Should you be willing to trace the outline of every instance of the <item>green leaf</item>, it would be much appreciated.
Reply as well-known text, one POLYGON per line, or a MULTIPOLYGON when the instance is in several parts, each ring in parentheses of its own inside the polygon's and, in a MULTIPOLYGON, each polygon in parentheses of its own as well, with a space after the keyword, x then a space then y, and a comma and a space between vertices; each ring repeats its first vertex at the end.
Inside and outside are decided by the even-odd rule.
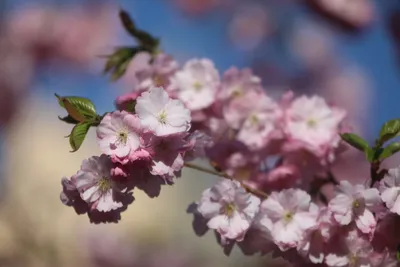
POLYGON ((400 245, 398 245, 397 248, 396 257, 398 262, 400 262, 400 245))
POLYGON ((82 122, 92 120, 97 116, 95 107, 94 105, 89 99, 80 97, 70 96, 65 97, 61 97, 56 94, 56 96, 58 99, 60 106, 66 109, 70 117, 79 122, 82 122))
POLYGON ((368 147, 364 152, 365 152, 366 158, 369 162, 373 162, 375 159, 375 150, 371 149, 373 148, 368 147))
POLYGON ((115 81, 122 77, 125 73, 128 66, 130 62, 130 60, 127 60, 115 68, 111 75, 111 81, 115 81))
POLYGON ((390 144, 383 149, 379 155, 379 160, 382 160, 387 158, 391 156, 400 151, 400 142, 395 142, 390 144))
POLYGON ((359 136, 355 134, 349 133, 344 133, 339 135, 341 136, 341 137, 345 142, 361 151, 367 151, 368 147, 369 149, 369 144, 364 139, 359 136))
POLYGON ((74 152, 78 150, 81 146, 86 136, 86 135, 90 128, 91 124, 90 122, 82 122, 78 124, 73 128, 69 137, 69 141, 72 149, 73 150, 69 152, 74 152))
POLYGON ((399 134, 400 130, 400 119, 394 119, 385 123, 382 127, 380 133, 380 140, 379 138, 380 144, 382 144, 391 139, 395 137, 399 134))
POLYGON ((77 121, 69 115, 68 115, 64 117, 62 117, 58 116, 58 118, 62 121, 63 121, 69 124, 77 124, 80 122, 78 121, 77 121))
POLYGON ((129 61, 133 58, 135 54, 142 50, 138 49, 140 48, 130 47, 124 47, 117 49, 113 54, 109 56, 104 69, 104 73, 106 73, 117 67, 123 63, 129 60, 129 61))
POLYGON ((122 9, 120 9, 119 14, 120 19, 126 31, 132 35, 133 36, 135 36, 137 30, 135 25, 129 14, 124 10, 122 9))
POLYGON ((119 13, 119 16, 122 23, 127 32, 134 37, 139 43, 142 47, 146 48, 146 50, 152 53, 154 53, 159 45, 159 39, 154 37, 150 34, 145 31, 141 30, 137 28, 134 22, 127 12, 121 9, 119 13))

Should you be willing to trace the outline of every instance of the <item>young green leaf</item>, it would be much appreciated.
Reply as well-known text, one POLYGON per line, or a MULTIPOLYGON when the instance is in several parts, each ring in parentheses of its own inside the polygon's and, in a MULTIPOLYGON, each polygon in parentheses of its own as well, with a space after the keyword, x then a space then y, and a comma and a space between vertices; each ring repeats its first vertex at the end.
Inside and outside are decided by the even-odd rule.
POLYGON ((341 137, 345 142, 361 151, 366 151, 369 147, 368 143, 364 139, 357 135, 352 133, 344 133, 339 135, 341 136, 341 137))
POLYGON ((129 14, 124 10, 122 9, 120 9, 119 14, 120 19, 123 25, 127 32, 131 34, 133 36, 135 36, 137 30, 135 25, 129 14))
POLYGON ((385 147, 382 151, 379 156, 379 160, 382 160, 387 158, 391 156, 400 151, 400 142, 394 142, 385 147))
POLYGON ((89 121, 97 117, 95 106, 94 105, 89 99, 80 97, 71 96, 65 97, 61 97, 57 95, 56 96, 58 99, 60 106, 66 109, 70 117, 79 122, 89 121))
POLYGON ((121 47, 116 50, 113 54, 109 56, 104 69, 104 73, 106 73, 117 67, 123 63, 132 59, 137 52, 141 51, 140 49, 133 47, 121 47))
POLYGON ((375 150, 369 147, 363 152, 365 152, 366 160, 367 158, 368 162, 372 162, 376 159, 374 157, 375 155, 375 150))
POLYGON ((69 137, 69 140, 72 150, 71 152, 74 152, 78 150, 81 146, 86 136, 86 135, 90 128, 91 124, 90 122, 82 122, 78 124, 73 128, 69 137))
POLYGON ((125 73, 130 62, 130 60, 128 60, 122 63, 114 69, 114 70, 111 75, 111 81, 115 81, 122 77, 125 73))
POLYGON ((380 133, 380 138, 379 140, 381 144, 382 144, 395 137, 399 134, 400 130, 400 119, 394 119, 385 123, 382 127, 380 133))
POLYGON ((63 121, 69 124, 77 124, 80 122, 76 120, 69 115, 68 115, 64 117, 62 117, 58 116, 59 120, 63 121))
POLYGON ((119 16, 122 23, 127 32, 134 37, 138 41, 141 46, 145 48, 148 52, 153 53, 157 50, 157 48, 159 45, 159 39, 154 37, 150 34, 145 31, 141 30, 137 28, 134 22, 127 12, 121 9, 119 13, 119 16))

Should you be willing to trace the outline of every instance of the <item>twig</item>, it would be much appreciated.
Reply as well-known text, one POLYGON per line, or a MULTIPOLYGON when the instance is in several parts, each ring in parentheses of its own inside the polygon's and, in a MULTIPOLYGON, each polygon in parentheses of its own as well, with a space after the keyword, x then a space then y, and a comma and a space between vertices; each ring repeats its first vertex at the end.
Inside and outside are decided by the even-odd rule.
MULTIPOLYGON (((223 172, 214 171, 207 168, 202 167, 192 163, 186 162, 184 165, 185 167, 197 170, 202 172, 221 177, 234 181, 235 179, 231 177, 227 174, 223 172)), ((268 194, 262 191, 251 187, 239 181, 241 185, 246 191, 255 195, 259 197, 264 199, 268 197, 268 194)))

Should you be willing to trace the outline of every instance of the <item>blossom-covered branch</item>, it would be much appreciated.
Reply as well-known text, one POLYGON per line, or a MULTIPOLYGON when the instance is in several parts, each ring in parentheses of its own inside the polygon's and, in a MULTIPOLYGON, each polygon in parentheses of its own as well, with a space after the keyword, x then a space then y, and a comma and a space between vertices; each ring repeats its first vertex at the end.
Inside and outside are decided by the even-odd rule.
POLYGON ((386 170, 381 168, 381 162, 400 150, 399 143, 384 144, 400 134, 400 120, 393 120, 385 124, 374 146, 355 134, 349 132, 345 110, 330 104, 319 96, 295 96, 290 90, 276 100, 270 97, 261 80, 248 69, 231 68, 220 74, 210 59, 191 59, 181 66, 169 55, 159 51, 159 39, 137 28, 126 12, 120 12, 125 29, 140 43, 127 58, 120 59, 118 53, 109 58, 105 68, 117 78, 130 68, 135 81, 132 92, 118 97, 116 101, 117 110, 99 116, 90 100, 71 97, 59 97, 60 105, 68 111, 68 122, 76 124, 69 138, 74 150, 78 149, 90 127, 96 127, 97 142, 102 154, 83 161, 81 168, 74 176, 62 180, 63 190, 61 197, 63 203, 74 208, 78 214, 86 213, 93 223, 116 222, 121 219, 121 213, 134 201, 133 189, 143 190, 149 197, 156 197, 160 194, 162 186, 173 185, 184 166, 222 177, 211 188, 205 189, 198 201, 191 204, 186 212, 193 214, 193 226, 197 235, 204 235, 209 229, 214 232, 225 253, 229 254, 235 244, 246 254, 269 253, 283 257, 295 266, 397 266, 396 252, 399 241, 397 234, 392 233, 400 214, 400 168, 386 170), (346 177, 334 177, 331 167, 350 145, 363 152, 371 165, 371 177, 364 177, 369 186, 349 183, 346 177), (199 158, 206 159, 215 170, 198 166, 191 161, 199 158), (336 187, 333 196, 328 198, 321 190, 328 185, 336 187))

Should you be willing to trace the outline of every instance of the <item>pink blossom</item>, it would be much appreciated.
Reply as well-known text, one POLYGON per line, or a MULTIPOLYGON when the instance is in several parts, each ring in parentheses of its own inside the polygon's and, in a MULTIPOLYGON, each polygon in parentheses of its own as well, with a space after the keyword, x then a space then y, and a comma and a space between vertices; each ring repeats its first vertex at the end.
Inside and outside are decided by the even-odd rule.
POLYGON ((149 89, 155 87, 161 87, 168 88, 170 84, 172 76, 178 68, 178 63, 170 56, 163 53, 159 53, 154 57, 149 66, 146 70, 140 71, 136 73, 136 76, 139 81, 139 89, 149 89))
POLYGON ((187 137, 188 143, 188 151, 185 152, 185 161, 189 161, 193 160, 197 158, 202 158, 206 156, 206 149, 211 147, 213 144, 213 142, 210 136, 209 136, 203 132, 196 130, 187 137))
POLYGON ((162 87, 167 88, 170 84, 170 78, 175 72, 178 68, 178 63, 170 56, 163 53, 160 53, 154 56, 147 52, 138 52, 129 64, 124 79, 126 83, 130 86, 134 85, 134 91, 141 91, 150 89, 154 87, 162 87))
POLYGON ((140 97, 138 97, 135 109, 137 114, 140 119, 143 126, 154 132, 154 134, 160 136, 187 131, 190 127, 190 111, 184 107, 183 103, 179 100, 174 100, 170 98, 163 88, 153 88, 148 91, 143 93, 140 97))
POLYGON ((50 6, 32 5, 19 9, 11 15, 7 22, 6 31, 14 43, 23 45, 32 52, 39 60, 44 56, 51 59, 58 58, 66 59, 70 62, 75 63, 80 66, 90 63, 100 54, 104 52, 103 46, 106 40, 112 39, 115 25, 112 20, 113 6, 106 4, 90 5, 86 7, 78 7, 58 9, 50 6), (52 24, 52 28, 47 26, 52 24))
POLYGON ((260 78, 252 74, 251 69, 246 69, 240 70, 235 67, 232 67, 224 73, 222 78, 220 90, 218 92, 217 98, 220 100, 226 100, 232 98, 239 97, 250 91, 254 91, 260 93, 262 92, 262 87, 260 78))
POLYGON ((331 243, 325 262, 328 266, 337 267, 341 266, 346 267, 370 267, 375 266, 376 260, 377 259, 372 247, 368 240, 356 229, 349 228, 351 229, 343 229, 335 238, 331 243))
POLYGON ((355 221, 357 226, 363 233, 373 235, 376 225, 376 221, 373 213, 371 212, 381 203, 378 189, 373 188, 365 189, 364 185, 352 185, 347 181, 341 181, 338 187, 340 191, 329 203, 329 207, 332 212, 335 219, 340 225, 348 225, 353 221, 355 221))
POLYGON ((248 193, 241 187, 239 182, 228 180, 222 180, 211 188, 204 191, 201 199, 198 205, 198 210, 201 215, 208 220, 208 227, 217 231, 222 237, 227 239, 241 241, 244 237, 259 209, 260 199, 248 193))
POLYGON ((374 17, 374 8, 370 0, 357 0, 353 1, 339 0, 335 1, 323 0, 313 0, 310 2, 317 6, 320 10, 341 21, 345 23, 349 26, 356 29, 365 27, 369 25, 373 21, 374 17))
POLYGON ((142 131, 140 121, 137 116, 124 111, 115 111, 115 112, 107 114, 102 120, 100 124, 97 128, 97 141, 101 151, 107 155, 114 156, 120 159, 128 157, 130 153, 139 149, 140 145, 140 135, 142 131))
POLYGON ((381 184, 380 188, 382 201, 386 204, 387 208, 392 212, 397 214, 400 215, 400 167, 396 167, 398 168, 390 169, 387 174, 382 181, 381 184))
POLYGON ((147 134, 146 138, 145 150, 148 151, 151 157, 153 164, 151 168, 150 173, 154 175, 158 175, 165 178, 166 180, 171 182, 174 175, 182 169, 184 164, 183 157, 184 152, 190 149, 190 147, 185 139, 189 133, 183 132, 169 135, 161 136, 155 136, 151 134, 147 134))
POLYGON ((266 6, 259 4, 254 4, 246 3, 240 7, 234 16, 230 23, 229 28, 229 36, 232 41, 234 45, 243 50, 252 50, 258 47, 262 42, 273 30, 273 26, 271 21, 271 17, 266 6))
POLYGON ((303 239, 299 244, 297 248, 300 254, 309 259, 313 264, 323 263, 324 261, 327 250, 328 242, 335 232, 335 223, 332 217, 332 215, 329 209, 325 207, 320 209, 315 206, 314 205, 311 211, 318 217, 316 225, 308 230, 306 235, 303 239))
POLYGON ((280 192, 272 192, 268 198, 261 203, 260 211, 259 224, 263 227, 265 231, 269 232, 275 244, 283 251, 298 246, 304 237, 307 231, 316 225, 316 215, 311 212, 311 197, 304 191, 297 189, 286 189, 280 192))
POLYGON ((63 187, 63 191, 60 196, 61 200, 65 205, 74 207, 75 211, 79 214, 87 213, 91 221, 95 223, 106 222, 117 222, 120 218, 120 213, 126 209, 127 205, 133 202, 133 196, 127 183, 115 180, 111 175, 112 163, 108 157, 104 154, 99 157, 94 156, 82 162, 81 168, 71 179, 63 178, 62 183, 63 187))
POLYGON ((247 116, 243 123, 237 136, 237 139, 245 144, 252 149, 259 149, 263 148, 273 139, 277 139, 282 137, 279 127, 278 122, 281 116, 280 110, 277 104, 271 99, 262 93, 251 102, 253 107, 247 116))
POLYGON ((207 59, 192 59, 185 64, 184 67, 175 74, 172 79, 172 89, 176 91, 177 97, 183 101, 190 110, 200 110, 209 107, 215 100, 218 88, 220 84, 219 76, 218 72, 215 68, 213 62, 207 59))
POLYGON ((99 211, 105 212, 117 209, 122 207, 123 203, 119 201, 115 197, 115 195, 123 192, 123 188, 121 189, 119 184, 114 181, 110 175, 111 167, 111 163, 108 157, 104 155, 100 157, 95 156, 82 162, 81 170, 76 174, 76 187, 82 199, 91 205, 91 209, 96 209, 99 211))
POLYGON ((272 110, 276 107, 275 103, 262 92, 256 91, 255 90, 247 92, 243 95, 234 97, 224 103, 222 110, 224 119, 229 126, 234 129, 240 129, 246 119, 251 119, 252 112, 261 111, 270 115, 272 110))
POLYGON ((317 96, 309 97, 303 96, 294 100, 285 112, 285 122, 284 131, 289 141, 285 145, 285 149, 289 151, 304 149, 312 153, 319 158, 327 158, 332 150, 338 147, 340 139, 338 132, 346 115, 345 111, 334 107, 330 107, 326 104, 325 100, 317 96))

